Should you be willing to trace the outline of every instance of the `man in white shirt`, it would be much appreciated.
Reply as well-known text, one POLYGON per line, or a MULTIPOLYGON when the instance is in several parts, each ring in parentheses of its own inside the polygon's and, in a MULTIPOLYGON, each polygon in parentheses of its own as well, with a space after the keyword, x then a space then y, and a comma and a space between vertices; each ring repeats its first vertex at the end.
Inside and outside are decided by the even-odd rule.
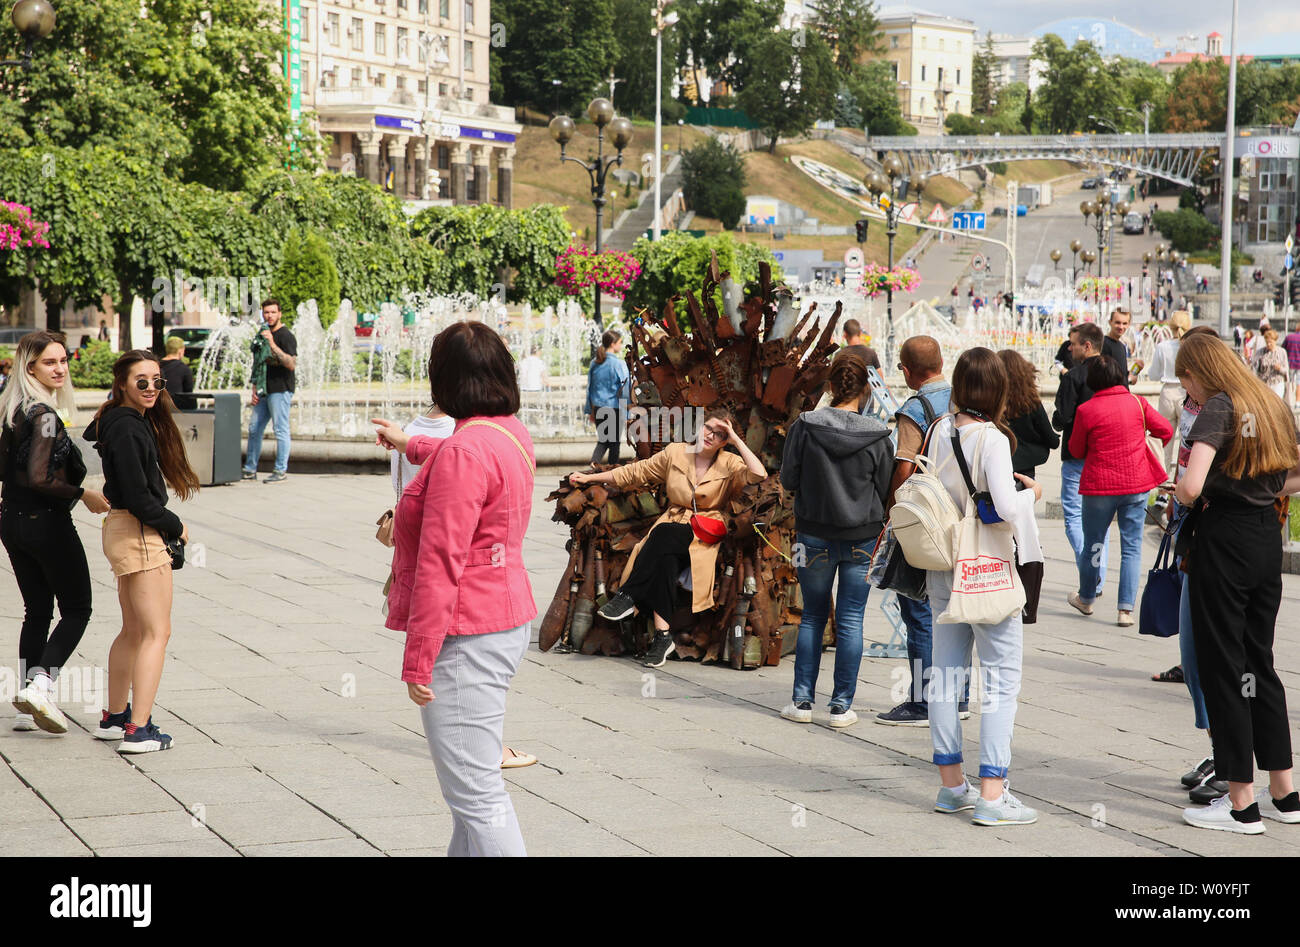
POLYGON ((539 356, 539 347, 535 345, 531 348, 529 355, 517 363, 517 374, 521 392, 529 391, 540 392, 549 389, 549 376, 545 362, 539 356))
MULTIPOLYGON (((1178 430, 1181 409, 1186 393, 1174 371, 1175 363, 1182 335, 1191 325, 1190 313, 1183 311, 1175 311, 1169 316, 1168 325, 1174 337, 1156 344, 1147 372, 1148 377, 1162 385, 1158 403, 1158 412, 1172 423, 1173 429, 1178 430)), ((1165 447, 1164 461, 1166 469, 1172 473, 1176 464, 1178 438, 1173 438, 1165 447)))

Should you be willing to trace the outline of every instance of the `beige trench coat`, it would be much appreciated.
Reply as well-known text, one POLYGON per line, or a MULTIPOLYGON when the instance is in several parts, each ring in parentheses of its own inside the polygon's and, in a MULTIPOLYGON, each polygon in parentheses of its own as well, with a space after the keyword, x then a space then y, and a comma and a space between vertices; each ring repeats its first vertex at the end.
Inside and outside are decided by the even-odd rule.
MULTIPOLYGON (((766 476, 751 472, 742 458, 731 452, 719 451, 712 465, 698 483, 695 482, 695 455, 684 443, 673 443, 648 459, 632 463, 615 470, 613 482, 620 490, 627 492, 651 485, 665 484, 669 507, 657 520, 651 530, 663 523, 687 524, 692 516, 692 494, 701 515, 724 521, 722 506, 746 485, 761 482, 766 476)), ((714 607, 713 590, 719 544, 709 545, 693 539, 689 547, 692 583, 692 612, 702 612, 714 607)), ((633 548, 620 580, 620 585, 628 580, 634 563, 649 534, 633 548)))

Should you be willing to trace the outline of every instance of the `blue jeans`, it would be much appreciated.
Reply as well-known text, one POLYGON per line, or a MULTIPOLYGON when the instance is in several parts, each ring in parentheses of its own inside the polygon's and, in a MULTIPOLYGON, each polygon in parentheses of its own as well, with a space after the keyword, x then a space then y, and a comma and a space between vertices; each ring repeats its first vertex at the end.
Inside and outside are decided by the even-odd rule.
MULTIPOLYGON (((1079 493, 1079 485, 1084 462, 1080 460, 1062 460, 1060 500, 1064 517, 1067 539, 1078 563, 1085 547, 1082 526, 1081 497, 1079 493)), ((1095 594, 1087 597, 1089 601, 1100 596, 1105 581, 1107 564, 1109 556, 1109 540, 1108 535, 1104 540, 1095 594)))
POLYGON ((1085 602, 1092 601, 1101 585, 1098 566, 1102 564, 1106 553, 1105 544, 1112 519, 1118 522, 1121 542, 1121 557, 1118 611, 1132 611, 1135 607, 1140 576, 1142 537, 1148 492, 1127 495, 1089 496, 1081 497, 1084 548, 1077 558, 1079 574, 1079 598, 1085 602))
POLYGON ((276 442, 275 472, 286 473, 291 447, 289 420, 292 392, 276 392, 259 399, 258 403, 252 407, 247 452, 243 470, 256 473, 260 457, 264 431, 269 419, 272 424, 276 442))
POLYGON ((803 610, 797 638, 793 696, 794 704, 814 701, 815 686, 820 667, 823 631, 828 621, 832 582, 840 576, 835 615, 836 642, 833 692, 829 703, 831 707, 851 708, 862 658, 864 613, 870 587, 866 581, 870 558, 876 540, 843 541, 825 540, 799 532, 795 541, 802 546, 806 563, 798 568, 798 579, 803 601, 803 610))
MULTIPOLYGON (((928 709, 934 762, 937 766, 963 763, 961 726, 958 709, 958 689, 969 684, 972 646, 980 658, 980 778, 1006 778, 1011 760, 1011 741, 1022 675, 1023 637, 1021 614, 1018 609, 1013 615, 997 624, 985 625, 935 623, 933 627, 933 664, 931 680, 927 685, 932 694, 928 709)), ((946 610, 951 597, 952 573, 929 571, 926 577, 931 607, 940 615, 946 610)))
POLYGON ((1201 686, 1192 628, 1188 576, 1182 573, 1182 586, 1179 607, 1179 644, 1181 661, 1185 682, 1193 703, 1196 729, 1209 730, 1208 715, 1201 686))

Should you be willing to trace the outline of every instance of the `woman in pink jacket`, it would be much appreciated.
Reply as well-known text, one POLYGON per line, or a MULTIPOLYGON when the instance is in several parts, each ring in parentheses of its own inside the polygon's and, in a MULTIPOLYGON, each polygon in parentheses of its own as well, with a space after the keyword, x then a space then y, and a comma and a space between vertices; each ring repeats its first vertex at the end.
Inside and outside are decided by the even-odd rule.
POLYGON ((434 339, 429 365, 433 401, 457 423, 447 439, 406 435, 396 423, 376 418, 379 444, 401 451, 422 468, 404 492, 395 512, 395 544, 386 628, 407 632, 402 676, 410 697, 419 707, 442 793, 454 817, 449 856, 526 855, 522 837, 500 769, 507 690, 530 641, 530 621, 538 614, 522 557, 522 543, 531 512, 535 463, 530 436, 517 419, 520 398, 511 355, 497 332, 480 322, 460 322, 445 329, 434 339))
POLYGON ((1080 581, 1079 592, 1069 595, 1068 603, 1085 615, 1092 615, 1092 595, 1097 588, 1098 566, 1094 551, 1101 549, 1112 520, 1118 520, 1122 550, 1117 625, 1130 627, 1138 590, 1142 537, 1148 493, 1166 480, 1163 458, 1155 456, 1145 439, 1148 431, 1167 444, 1173 435, 1171 424, 1146 401, 1127 390, 1124 372, 1113 358, 1103 355, 1091 358, 1086 381, 1094 396, 1078 408, 1069 444, 1071 454, 1084 460, 1079 489, 1082 500, 1083 547, 1077 558, 1080 581))

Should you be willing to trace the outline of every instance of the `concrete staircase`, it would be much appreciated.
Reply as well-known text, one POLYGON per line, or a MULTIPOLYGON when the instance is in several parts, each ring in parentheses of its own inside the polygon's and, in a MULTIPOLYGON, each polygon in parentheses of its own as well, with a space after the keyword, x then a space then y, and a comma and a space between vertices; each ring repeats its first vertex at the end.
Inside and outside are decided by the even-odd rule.
MULTIPOLYGON (((642 194, 640 202, 637 207, 628 210, 619 216, 613 227, 604 234, 603 241, 605 248, 630 251, 636 239, 652 226, 656 210, 654 206, 654 192, 651 188, 642 194)), ((661 199, 666 202, 675 191, 681 187, 680 156, 674 156, 664 169, 664 176, 661 186, 661 199)))

